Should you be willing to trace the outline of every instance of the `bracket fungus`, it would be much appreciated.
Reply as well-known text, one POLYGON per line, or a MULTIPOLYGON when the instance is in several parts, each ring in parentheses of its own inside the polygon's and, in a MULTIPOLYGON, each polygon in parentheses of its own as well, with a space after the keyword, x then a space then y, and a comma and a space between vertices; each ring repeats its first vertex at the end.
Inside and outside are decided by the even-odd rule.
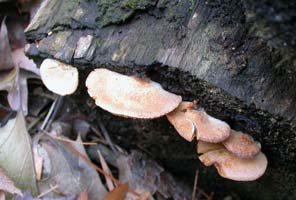
POLYGON ((197 110, 196 102, 182 102, 176 110, 166 115, 171 124, 173 125, 180 135, 188 141, 192 141, 196 135, 197 140, 202 140, 208 142, 214 143, 218 143, 223 141, 230 136, 230 128, 228 124, 207 114, 206 112, 201 110, 197 110))
POLYGON ((76 68, 53 59, 45 59, 42 63, 40 67, 40 74, 42 81, 47 88, 51 91, 62 96, 68 95, 74 93, 76 90, 78 86, 79 81, 78 78, 78 71, 76 68))
POLYGON ((198 154, 202 154, 210 151, 220 149, 225 147, 220 143, 213 143, 205 142, 201 140, 199 140, 197 146, 197 152, 198 154))
POLYGON ((114 72, 103 68, 99 68, 91 72, 88 76, 86 81, 86 85, 89 94, 95 101, 96 105, 116 115, 135 118, 150 119, 160 117, 174 110, 182 102, 182 97, 171 93, 164 90, 161 85, 155 82, 134 77, 131 77, 114 72))
POLYGON ((227 150, 233 153, 238 156, 243 158, 247 158, 252 157, 256 155, 260 152, 261 148, 261 147, 260 143, 254 141, 254 140, 250 135, 239 132, 232 130, 231 131, 230 137, 223 141, 223 144, 227 150))
POLYGON ((255 156, 251 158, 241 158, 235 155, 228 151, 224 148, 209 151, 198 157, 204 165, 209 166, 213 165, 217 168, 218 172, 222 177, 238 181, 252 181, 257 179, 261 177, 264 173, 267 167, 267 159, 265 155, 261 152, 255 156))
POLYGON ((196 134, 197 140, 200 140, 213 143, 218 143, 223 141, 230 136, 230 126, 226 123, 209 115, 204 111, 194 110, 188 110, 185 114, 187 117, 193 121, 196 127, 196 134))
POLYGON ((193 102, 182 102, 175 110, 171 112, 166 115, 168 120, 172 124, 179 134, 181 136, 185 139, 190 142, 194 139, 196 130, 195 126, 193 121, 186 117, 185 112, 189 109, 195 108, 196 106, 197 105, 193 102))

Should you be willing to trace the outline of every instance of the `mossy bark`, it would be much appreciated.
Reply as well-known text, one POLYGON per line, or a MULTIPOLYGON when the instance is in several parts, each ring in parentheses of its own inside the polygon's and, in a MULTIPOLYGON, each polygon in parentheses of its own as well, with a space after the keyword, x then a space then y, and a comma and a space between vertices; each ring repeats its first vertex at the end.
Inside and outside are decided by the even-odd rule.
MULTIPOLYGON (((296 57, 295 48, 296 44, 294 14, 296 9, 293 3, 284 1, 222 0, 189 0, 173 1, 119 0, 108 1, 98 0, 78 0, 74 2, 52 0, 45 2, 43 7, 27 29, 27 40, 33 42, 27 53, 37 59, 52 57, 77 66, 81 75, 82 86, 86 74, 96 67, 105 67, 123 73, 131 75, 145 76, 162 84, 165 89, 183 96, 184 100, 195 100, 211 114, 229 123, 232 128, 250 133, 257 140, 261 142, 263 151, 267 154, 269 165, 267 172, 262 178, 255 182, 241 183, 226 180, 218 176, 214 169, 201 167, 197 158, 194 143, 189 144, 181 139, 165 118, 148 121, 125 119, 113 116, 98 109, 89 116, 93 119, 99 113, 115 141, 130 148, 142 148, 149 152, 181 178, 186 177, 191 180, 197 166, 200 171, 200 186, 216 193, 219 198, 234 192, 242 199, 296 199, 296 180, 294 159, 296 159, 296 95, 295 91, 296 85, 296 57), (88 36, 92 38, 87 51, 76 48, 79 38, 88 36), (36 40, 40 41, 38 48, 33 44, 36 40), (73 57, 76 53, 84 56, 73 57)), ((84 87, 78 94, 77 101, 86 100, 80 97, 88 97, 84 87)))

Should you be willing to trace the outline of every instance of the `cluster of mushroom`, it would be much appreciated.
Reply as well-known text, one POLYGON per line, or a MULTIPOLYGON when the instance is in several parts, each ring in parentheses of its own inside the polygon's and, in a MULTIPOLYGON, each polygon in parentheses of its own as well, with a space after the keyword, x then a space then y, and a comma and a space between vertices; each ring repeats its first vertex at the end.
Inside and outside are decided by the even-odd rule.
MULTIPOLYGON (((166 115, 168 119, 182 137, 191 142, 195 137, 198 141, 197 150, 198 154, 202 154, 199 158, 205 166, 215 165, 220 175, 226 178, 239 181, 248 181, 255 180, 263 175, 267 166, 267 161, 266 157, 261 151, 261 147, 260 143, 254 141, 252 137, 246 134, 232 130, 227 123, 212 117, 202 110, 197 108, 196 102, 182 102, 182 97, 166 91, 157 83, 150 80, 126 76, 103 68, 99 68, 91 72, 88 76, 86 81, 86 85, 89 95, 94 99, 96 104, 103 109, 116 115, 127 117, 142 119, 151 119, 160 117, 166 115)), ((76 68, 51 59, 45 59, 40 68, 41 79, 49 90, 60 95, 67 95, 73 93, 77 89, 78 83, 78 72, 76 68)))

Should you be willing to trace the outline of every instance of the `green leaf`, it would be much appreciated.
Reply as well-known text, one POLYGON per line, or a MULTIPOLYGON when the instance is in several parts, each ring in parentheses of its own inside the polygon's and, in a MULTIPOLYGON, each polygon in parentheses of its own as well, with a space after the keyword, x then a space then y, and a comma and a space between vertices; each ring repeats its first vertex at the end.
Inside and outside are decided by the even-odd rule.
POLYGON ((6 172, 9 177, 15 182, 16 186, 24 191, 31 190, 33 194, 37 194, 37 189, 36 185, 34 168, 31 147, 31 143, 30 138, 27 131, 24 117, 22 113, 18 111, 16 118, 9 120, 5 126, 0 128, 0 165, 6 172))

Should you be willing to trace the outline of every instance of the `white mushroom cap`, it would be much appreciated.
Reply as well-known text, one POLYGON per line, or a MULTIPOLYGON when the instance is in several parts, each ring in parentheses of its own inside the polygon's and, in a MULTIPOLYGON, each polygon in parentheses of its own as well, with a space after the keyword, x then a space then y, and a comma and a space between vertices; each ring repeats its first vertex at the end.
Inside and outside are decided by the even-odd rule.
POLYGON ((138 78, 126 76, 106 69, 101 68, 95 70, 90 73, 86 81, 86 86, 87 86, 89 95, 95 100, 96 105, 116 115, 137 118, 150 119, 160 117, 174 110, 182 102, 182 97, 165 91, 158 83, 149 80, 145 80, 138 78))
POLYGON ((252 157, 256 155, 260 152, 261 148, 261 147, 260 143, 255 142, 253 138, 250 135, 239 132, 232 130, 231 131, 230 137, 223 141, 223 144, 227 150, 231 152, 240 157, 245 158, 252 157))
POLYGON ((45 86, 51 91, 62 96, 71 94, 75 92, 78 86, 78 70, 70 65, 65 64, 56 60, 50 59, 45 59, 42 63, 40 67, 40 72, 41 78, 45 86))
POLYGON ((218 172, 222 177, 238 181, 250 181, 255 180, 262 176, 266 170, 268 161, 265 155, 261 152, 253 158, 241 158, 236 156, 225 149, 225 148, 221 149, 210 151, 200 156, 199 158, 204 165, 209 166, 214 164, 218 171, 218 172))
POLYGON ((191 109, 196 107, 196 104, 193 102, 182 102, 175 110, 171 112, 166 115, 168 120, 172 124, 179 134, 181 136, 185 139, 190 142, 194 139, 195 135, 195 126, 193 122, 189 119, 186 117, 185 112, 188 110, 186 109, 191 109))
POLYGON ((205 142, 201 140, 199 140, 197 146, 197 152, 198 154, 202 154, 210 151, 220 149, 225 147, 220 143, 213 143, 205 142))
POLYGON ((196 128, 197 132, 196 134, 197 140, 200 140, 213 143, 218 143, 223 141, 228 138, 230 134, 230 130, 231 130, 228 124, 207 114, 207 113, 203 111, 193 110, 189 110, 184 114, 195 123, 196 128))

